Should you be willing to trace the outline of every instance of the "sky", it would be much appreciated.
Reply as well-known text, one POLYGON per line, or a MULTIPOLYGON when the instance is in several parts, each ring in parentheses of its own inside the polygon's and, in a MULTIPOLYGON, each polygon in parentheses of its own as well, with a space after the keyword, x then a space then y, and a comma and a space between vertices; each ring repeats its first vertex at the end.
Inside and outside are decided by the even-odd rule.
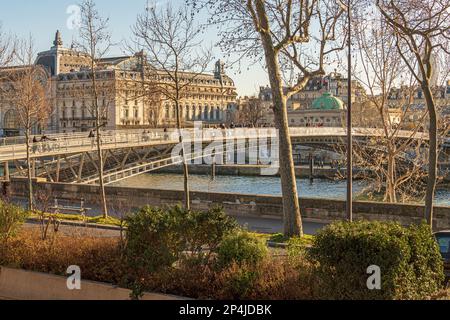
MULTIPOLYGON (((31 34, 34 40, 35 48, 37 52, 48 50, 52 45, 56 30, 60 30, 65 46, 70 47, 72 40, 76 35, 77 31, 69 28, 73 15, 73 6, 77 5, 78 0, 1 0, 0 22, 3 26, 3 30, 27 38, 31 34)), ((137 15, 145 10, 147 0, 94 0, 101 15, 110 19, 110 29, 115 43, 120 43, 110 51, 110 55, 120 55, 124 53, 124 49, 120 42, 131 37, 130 27, 135 23, 137 15)), ((268 79, 262 65, 256 65, 244 70, 228 69, 226 73, 235 80, 238 93, 241 96, 257 94, 260 86, 268 85, 268 79)), ((204 44, 214 46, 219 39, 216 33, 212 30, 204 36, 204 44)), ((157 5, 164 5, 169 1, 176 6, 185 0, 157 0, 157 5)), ((222 52, 216 47, 213 53, 216 59, 222 58, 226 61, 226 54, 222 52)), ((201 15, 197 17, 199 23, 205 22, 206 17, 201 15)), ((211 73, 214 65, 211 65, 211 73)))

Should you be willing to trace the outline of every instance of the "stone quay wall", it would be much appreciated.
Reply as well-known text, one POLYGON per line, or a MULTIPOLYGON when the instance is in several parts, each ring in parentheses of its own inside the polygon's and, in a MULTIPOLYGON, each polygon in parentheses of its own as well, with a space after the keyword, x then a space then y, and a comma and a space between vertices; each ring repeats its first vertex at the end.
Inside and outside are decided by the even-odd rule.
MULTIPOLYGON (((282 199, 278 196, 250 195, 223 193, 191 192, 192 208, 201 210, 216 206, 223 206, 228 215, 246 217, 266 217, 278 219, 283 218, 282 199)), ((136 209, 146 205, 159 206, 181 204, 184 196, 182 191, 159 190, 139 188, 116 187, 108 186, 106 190, 108 200, 115 208, 136 209)), ((402 224, 407 225, 414 223, 419 223, 424 220, 424 207, 419 205, 393 204, 359 201, 354 203, 354 216, 356 220, 396 221, 402 224)), ((301 198, 300 203, 304 220, 326 223, 345 219, 346 202, 337 200, 301 198)), ((54 197, 76 201, 84 198, 87 205, 99 203, 99 187, 90 185, 52 183, 35 181, 35 190, 40 190, 50 197, 54 197)), ((450 229, 450 207, 435 207, 435 226, 437 230, 450 229)), ((11 187, 12 196, 25 197, 27 188, 25 180, 13 180, 11 187)))
MULTIPOLYGON (((252 165, 217 165, 215 168, 215 174, 218 176, 261 176, 262 169, 268 166, 252 165)), ((338 173, 337 169, 327 167, 323 168, 314 167, 313 176, 316 179, 334 179, 338 173)), ((189 165, 189 174, 208 175, 212 174, 212 169, 211 165, 189 165)), ((303 179, 310 178, 310 169, 307 165, 300 167, 296 165, 295 170, 296 176, 303 179)), ((173 166, 160 169, 156 172, 160 173, 182 174, 183 170, 182 166, 173 166)), ((345 175, 345 167, 340 172, 345 175)), ((279 177, 279 172, 274 176, 279 177)))

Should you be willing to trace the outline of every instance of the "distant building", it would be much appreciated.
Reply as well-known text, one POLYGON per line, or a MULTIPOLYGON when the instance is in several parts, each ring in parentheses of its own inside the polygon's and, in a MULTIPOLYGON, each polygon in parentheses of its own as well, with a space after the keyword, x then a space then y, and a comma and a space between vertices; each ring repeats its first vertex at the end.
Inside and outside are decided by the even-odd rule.
POLYGON ((295 110, 291 110, 288 112, 289 124, 292 127, 342 127, 346 114, 344 102, 339 98, 335 97, 332 93, 326 92, 312 102, 311 106, 306 109, 299 108, 295 110))
MULTIPOLYGON (((342 126, 346 107, 348 100, 348 80, 338 73, 334 72, 325 77, 317 77, 310 80, 303 90, 293 95, 287 102, 289 125, 294 127, 319 125, 324 126, 342 126)), ((274 121, 272 107, 272 93, 270 87, 261 87, 259 97, 263 102, 263 106, 265 116, 263 122, 273 125, 274 121)), ((363 104, 365 93, 364 89, 359 82, 353 81, 352 98, 358 119, 364 107, 363 104)))
POLYGON ((246 97, 240 97, 237 101, 236 107, 232 115, 232 121, 235 125, 247 127, 253 127, 251 126, 259 127, 264 126, 266 118, 267 111, 264 109, 266 105, 259 97, 251 96, 253 97, 244 96, 246 97))
MULTIPOLYGON (((329 93, 343 101, 346 106, 348 103, 348 79, 344 77, 339 73, 334 72, 324 77, 317 77, 310 80, 305 87, 305 88, 290 98, 288 104, 288 109, 295 110, 299 108, 306 109, 311 108, 312 104, 317 98, 321 97, 323 93, 329 93)), ((365 94, 365 90, 359 82, 354 80, 352 83, 352 102, 357 103, 363 101, 365 94)))
MULTIPOLYGON (((426 114, 427 112, 427 107, 425 98, 421 88, 410 88, 405 87, 401 88, 393 88, 390 93, 389 97, 389 101, 391 120, 395 123, 400 125, 406 129, 413 129, 420 123, 424 130, 427 126, 428 118, 426 114)), ((433 90, 435 103, 436 104, 440 125, 443 127, 450 124, 450 80, 443 86, 439 86, 433 90)))
MULTIPOLYGON (((176 112, 174 104, 161 94, 156 94, 150 98, 148 94, 143 94, 144 89, 141 84, 148 81, 148 67, 144 52, 130 56, 112 57, 95 61, 96 75, 100 89, 98 103, 103 112, 101 121, 106 129, 133 128, 167 127, 176 125, 176 112)), ((53 90, 53 112, 47 129, 62 132, 88 131, 95 125, 95 117, 91 108, 91 86, 90 57, 71 48, 64 48, 61 36, 58 30, 52 46, 49 50, 38 54, 35 64, 43 66, 47 71, 52 80, 53 90)), ((180 107, 181 117, 185 125, 189 125, 194 121, 204 121, 207 125, 229 122, 236 106, 237 93, 234 82, 225 72, 224 62, 218 61, 213 74, 204 74, 197 76, 188 95, 183 98, 180 107)), ((17 127, 17 122, 5 102, 0 100, 0 131, 7 131, 15 135, 20 131, 10 127, 17 127)), ((156 71, 151 75, 163 83, 168 80, 162 72, 156 71)))
MULTIPOLYGON (((12 67, 0 68, 0 136, 15 136, 23 134, 24 129, 21 124, 23 123, 20 118, 19 112, 15 106, 15 89, 14 87, 18 78, 25 72, 29 72, 31 67, 32 66, 14 66, 12 67)), ((40 81, 47 82, 51 77, 45 68, 37 68, 36 71, 40 81)), ((31 127, 32 134, 37 134, 41 133, 41 124, 36 124, 32 129, 31 127)))

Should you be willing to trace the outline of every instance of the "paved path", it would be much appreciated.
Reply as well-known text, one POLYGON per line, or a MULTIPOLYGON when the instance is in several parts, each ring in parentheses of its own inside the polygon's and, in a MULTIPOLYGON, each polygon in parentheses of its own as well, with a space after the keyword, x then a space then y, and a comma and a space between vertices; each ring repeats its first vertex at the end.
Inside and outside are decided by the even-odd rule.
MULTIPOLYGON (((235 217, 238 222, 241 226, 246 227, 249 231, 262 233, 269 234, 275 234, 283 232, 283 222, 281 219, 274 217, 275 218, 263 217, 235 217)), ((329 224, 325 222, 312 222, 307 220, 303 221, 304 233, 308 235, 315 235, 317 231, 329 224)), ((94 205, 87 203, 86 206, 93 209, 89 213, 90 216, 95 216, 100 215, 101 211, 98 205, 94 205)), ((14 198, 13 201, 25 207, 27 206, 27 200, 20 198, 14 198)), ((105 234, 106 236, 110 236, 115 233, 109 230, 105 234)), ((78 230, 78 232, 84 232, 86 231, 78 230)), ((87 229, 85 228, 78 228, 81 229, 87 229)), ((116 233, 118 236, 118 231, 116 233)))
MULTIPOLYGON (((106 238, 116 238, 120 237, 120 231, 107 229, 86 227, 84 226, 75 226, 61 225, 59 228, 59 232, 64 235, 74 237, 83 237, 106 238)), ((25 228, 38 229, 39 225, 36 223, 29 223, 24 224, 25 228)), ((52 232, 50 228, 50 233, 52 232)))
MULTIPOLYGON (((280 219, 262 218, 249 218, 237 217, 236 219, 240 225, 248 229, 249 231, 267 234, 283 233, 283 223, 280 219)), ((59 230, 62 234, 72 236, 77 236, 81 237, 86 236, 106 238, 111 238, 120 237, 120 231, 93 227, 67 225, 61 225, 59 230)), ((327 224, 308 222, 304 222, 304 230, 305 234, 312 235, 316 234, 319 229, 323 228, 327 224)), ((24 225, 27 228, 39 228, 38 223, 30 222, 24 225)))
MULTIPOLYGON (((236 219, 240 225, 246 227, 251 231, 262 233, 274 234, 283 232, 283 222, 281 219, 244 217, 236 217, 236 219)), ((304 229, 304 233, 308 235, 315 235, 317 232, 319 230, 327 225, 326 223, 320 223, 304 221, 303 224, 304 229)))

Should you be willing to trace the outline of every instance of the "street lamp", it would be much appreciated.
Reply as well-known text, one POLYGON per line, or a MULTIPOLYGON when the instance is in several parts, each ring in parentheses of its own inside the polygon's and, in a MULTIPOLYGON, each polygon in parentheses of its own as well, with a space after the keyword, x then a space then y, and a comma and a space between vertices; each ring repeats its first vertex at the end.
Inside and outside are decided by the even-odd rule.
POLYGON ((352 69, 351 34, 352 28, 351 21, 352 17, 351 12, 351 0, 347 0, 347 4, 344 4, 341 0, 337 0, 338 4, 347 12, 348 26, 348 85, 348 92, 347 115, 347 206, 346 208, 347 218, 349 222, 353 222, 353 152, 352 121, 352 69))

